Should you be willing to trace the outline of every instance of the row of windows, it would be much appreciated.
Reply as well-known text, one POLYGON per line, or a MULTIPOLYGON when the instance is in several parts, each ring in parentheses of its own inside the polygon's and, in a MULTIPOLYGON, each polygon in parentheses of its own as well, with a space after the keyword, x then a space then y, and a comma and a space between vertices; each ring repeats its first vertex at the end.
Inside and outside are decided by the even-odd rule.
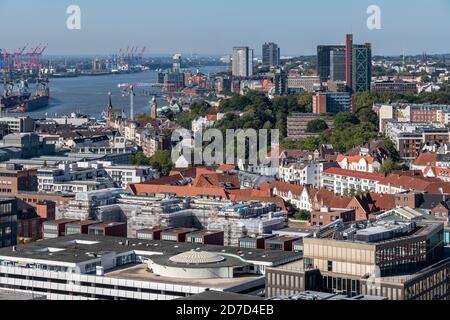
MULTIPOLYGON (((92 287, 106 289, 117 290, 131 292, 138 292, 179 297, 184 297, 188 295, 188 294, 180 292, 159 290, 144 288, 129 287, 104 284, 100 284, 88 282, 79 282, 79 285, 82 286, 92 288, 92 287)), ((71 281, 64 280, 52 279, 37 277, 27 277, 22 275, 0 274, 0 278, 9 278, 25 280, 25 279, 30 280, 32 285, 33 285, 33 281, 46 282, 56 283, 63 284, 67 284, 71 281)), ((32 286, 34 291, 39 292, 53 293, 65 295, 70 295, 83 296, 83 293, 76 293, 72 291, 65 291, 50 289, 46 289, 32 286)), ((17 288, 20 286, 9 286, 10 288, 22 290, 29 290, 32 288, 21 289, 17 288)), ((113 299, 114 297, 110 296, 106 296, 106 299, 113 299)))

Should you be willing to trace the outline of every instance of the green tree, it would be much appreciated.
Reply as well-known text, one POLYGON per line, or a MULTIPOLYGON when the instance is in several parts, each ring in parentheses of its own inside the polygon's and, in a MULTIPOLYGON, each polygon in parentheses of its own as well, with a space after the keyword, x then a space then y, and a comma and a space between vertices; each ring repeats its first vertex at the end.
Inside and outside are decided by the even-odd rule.
POLYGON ((395 171, 403 169, 402 168, 402 166, 392 160, 388 159, 387 161, 386 159, 380 169, 380 173, 385 174, 390 174, 395 171))
POLYGON ((326 122, 322 119, 317 119, 308 123, 306 131, 310 133, 319 133, 329 129, 329 128, 326 122))
POLYGON ((133 164, 139 166, 149 166, 150 164, 150 159, 143 154, 145 153, 140 152, 136 154, 135 154, 132 159, 133 164))
POLYGON ((162 151, 163 150, 160 150, 156 152, 154 156, 153 156, 149 159, 149 163, 151 167, 160 171, 162 176, 168 176, 171 170, 173 169, 174 165, 171 158, 171 152, 166 150, 162 151))
POLYGON ((299 210, 294 213, 294 219, 296 220, 300 220, 309 221, 310 217, 311 217, 311 213, 305 210, 299 210))
POLYGON ((356 115, 352 113, 346 112, 340 112, 335 116, 334 123, 334 127, 338 130, 345 128, 352 125, 356 125, 360 123, 360 121, 356 115))

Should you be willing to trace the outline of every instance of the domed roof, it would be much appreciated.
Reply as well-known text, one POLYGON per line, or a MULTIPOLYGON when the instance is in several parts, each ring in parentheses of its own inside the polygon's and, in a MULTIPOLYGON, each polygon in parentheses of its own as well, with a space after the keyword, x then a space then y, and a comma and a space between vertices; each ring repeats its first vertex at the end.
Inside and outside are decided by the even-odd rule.
POLYGON ((174 256, 169 259, 171 262, 183 264, 203 264, 216 263, 221 262, 225 260, 225 258, 219 255, 213 253, 201 251, 188 251, 174 256))

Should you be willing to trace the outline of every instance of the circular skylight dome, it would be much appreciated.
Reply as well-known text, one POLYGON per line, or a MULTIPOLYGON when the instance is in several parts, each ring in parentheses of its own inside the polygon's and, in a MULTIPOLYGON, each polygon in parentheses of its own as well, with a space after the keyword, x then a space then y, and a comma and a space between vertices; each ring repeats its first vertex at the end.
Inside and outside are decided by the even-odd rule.
POLYGON ((183 264, 203 264, 216 263, 221 262, 225 260, 225 258, 216 254, 208 252, 198 251, 188 251, 190 252, 185 252, 178 255, 174 256, 169 259, 171 262, 183 264))

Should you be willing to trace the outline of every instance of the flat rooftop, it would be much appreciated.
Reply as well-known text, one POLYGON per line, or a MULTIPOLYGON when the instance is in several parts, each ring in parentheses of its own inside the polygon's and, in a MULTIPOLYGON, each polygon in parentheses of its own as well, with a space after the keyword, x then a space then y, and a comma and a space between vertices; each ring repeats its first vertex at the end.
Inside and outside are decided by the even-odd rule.
POLYGON ((265 278, 262 276, 246 276, 227 279, 213 278, 215 279, 195 279, 173 278, 160 276, 153 273, 148 270, 147 264, 140 264, 125 268, 123 268, 105 273, 105 277, 141 281, 167 283, 176 285, 180 285, 204 287, 211 287, 219 289, 224 289, 238 285, 244 282, 261 279, 265 278))
POLYGON ((283 236, 279 236, 281 237, 276 237, 268 239, 267 241, 270 242, 281 242, 292 241, 299 240, 299 238, 297 237, 283 236))
POLYGON ((302 258, 301 254, 292 252, 274 251, 269 251, 257 249, 248 249, 233 247, 187 243, 176 243, 169 241, 131 239, 119 237, 104 237, 92 235, 72 235, 68 236, 44 240, 27 244, 17 245, 14 252, 12 247, 0 249, 0 257, 22 258, 51 261, 70 263, 79 263, 92 260, 91 254, 101 255, 110 252, 123 253, 135 251, 144 252, 148 252, 149 256, 154 255, 175 255, 189 251, 196 250, 219 253, 236 255, 245 260, 277 265, 279 261, 291 261, 302 258), (58 249, 51 252, 47 252, 47 248, 58 249))
POLYGON ((261 301, 265 299, 255 296, 240 294, 228 292, 218 291, 205 291, 198 294, 183 298, 177 300, 189 300, 194 301, 192 300, 207 301, 236 301, 240 300, 249 301, 261 301))

